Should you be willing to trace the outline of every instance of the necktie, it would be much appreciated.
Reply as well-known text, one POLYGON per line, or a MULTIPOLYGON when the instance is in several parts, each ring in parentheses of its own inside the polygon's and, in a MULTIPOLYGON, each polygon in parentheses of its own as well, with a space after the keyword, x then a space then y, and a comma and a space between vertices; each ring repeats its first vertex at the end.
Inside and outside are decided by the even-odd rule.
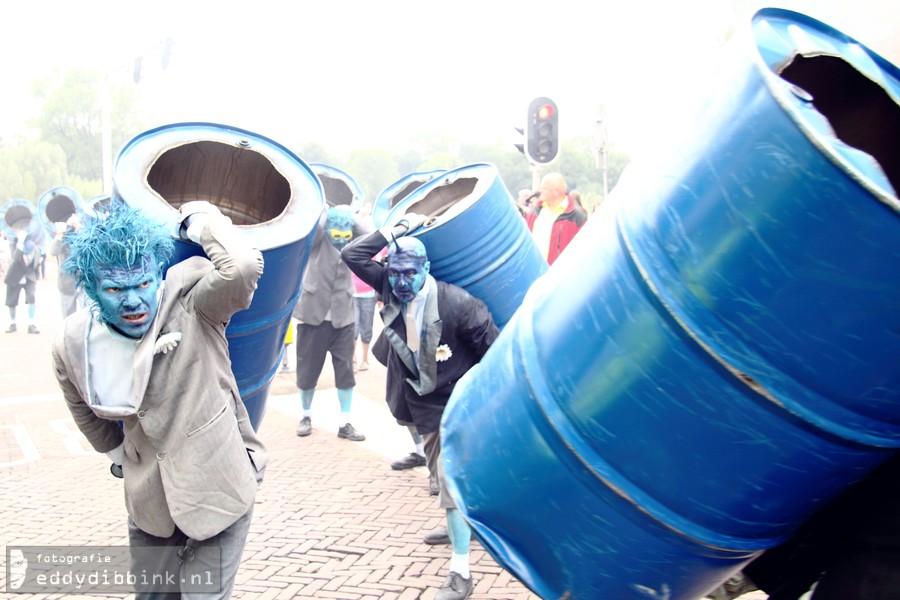
POLYGON ((420 299, 417 297, 408 303, 406 310, 406 317, 405 321, 407 344, 410 350, 414 353, 418 352, 419 348, 419 337, 416 320, 416 315, 420 299))

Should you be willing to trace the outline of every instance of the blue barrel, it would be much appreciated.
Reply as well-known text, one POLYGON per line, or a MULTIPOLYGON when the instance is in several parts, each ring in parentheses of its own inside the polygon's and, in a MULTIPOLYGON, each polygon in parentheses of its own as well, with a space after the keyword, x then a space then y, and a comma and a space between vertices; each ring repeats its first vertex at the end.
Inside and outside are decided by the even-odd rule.
POLYGON ((71 216, 77 215, 79 220, 83 220, 85 215, 85 204, 80 194, 72 188, 67 186, 57 186, 44 193, 38 201, 38 216, 44 228, 51 238, 56 235, 57 224, 65 224, 71 216))
POLYGON ((445 170, 433 170, 408 173, 387 187, 379 194, 374 203, 372 213, 373 221, 376 228, 382 227, 388 214, 392 208, 417 188, 447 171, 445 170))
POLYGON ((326 203, 330 206, 347 205, 355 212, 359 211, 365 202, 365 196, 357 181, 347 173, 335 167, 321 163, 310 163, 309 166, 321 182, 326 203))
MULTIPOLYGON (((301 280, 311 248, 313 233, 325 204, 321 183, 306 163, 285 147, 265 137, 237 128, 211 123, 178 123, 153 129, 137 136, 127 143, 117 157, 114 172, 114 195, 174 226, 178 217, 178 207, 189 201, 204 200, 214 204, 242 230, 263 254, 265 269, 249 308, 234 315, 226 330, 234 375, 254 427, 258 428, 262 418, 270 384, 280 365, 284 340, 292 310, 299 297, 301 280)), ((202 253, 202 249, 194 243, 178 240, 174 262, 202 253)))
POLYGON ((428 216, 427 224, 413 233, 426 246, 433 276, 437 279, 462 287, 486 304, 498 327, 502 328, 520 305, 528 289, 548 268, 523 219, 494 166, 487 164, 473 164, 446 172, 417 188, 397 204, 385 218, 385 223, 396 224, 407 212, 428 216))
POLYGON ((664 161, 630 166, 610 198, 589 221, 557 263, 531 287, 521 307, 481 362, 460 380, 443 416, 442 447, 450 491, 487 550, 542 598, 699 599, 758 554, 788 538, 818 508, 895 453, 900 444, 900 310, 900 205, 895 191, 898 173, 892 154, 898 138, 898 70, 860 44, 819 22, 791 11, 763 9, 754 16, 725 69, 731 76, 708 104, 692 132, 664 161), (843 129, 845 121, 876 113, 884 119, 863 133, 843 129), (815 87, 838 79, 838 88, 815 87))
POLYGON ((41 224, 36 205, 24 199, 13 199, 4 203, 0 209, 0 230, 10 240, 15 240, 17 231, 23 230, 33 238, 37 236, 42 238, 41 224))
POLYGON ((85 202, 85 213, 88 217, 93 218, 106 214, 107 210, 107 205, 111 198, 110 194, 102 193, 88 198, 85 202))

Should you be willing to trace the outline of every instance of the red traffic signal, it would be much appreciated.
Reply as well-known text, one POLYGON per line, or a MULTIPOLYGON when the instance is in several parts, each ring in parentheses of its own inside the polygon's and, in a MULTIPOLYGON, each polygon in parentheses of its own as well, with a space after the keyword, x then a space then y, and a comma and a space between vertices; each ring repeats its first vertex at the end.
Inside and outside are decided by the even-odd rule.
POLYGON ((536 164, 547 164, 556 158, 559 149, 558 134, 558 109, 554 101, 545 97, 540 97, 535 99, 529 104, 526 125, 525 155, 532 162, 536 164))
POLYGON ((555 113, 556 109, 555 105, 551 104, 543 104, 539 106, 536 112, 536 118, 540 121, 546 121, 550 119, 555 113))

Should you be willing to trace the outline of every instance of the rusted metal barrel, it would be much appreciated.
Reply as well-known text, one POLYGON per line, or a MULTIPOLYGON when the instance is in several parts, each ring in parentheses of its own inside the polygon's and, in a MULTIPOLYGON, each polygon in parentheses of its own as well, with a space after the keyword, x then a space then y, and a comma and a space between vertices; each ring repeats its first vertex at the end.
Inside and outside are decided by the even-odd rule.
MULTIPOLYGON (((174 227, 180 206, 189 201, 204 200, 216 205, 263 252, 265 270, 249 308, 234 315, 226 330, 234 374, 254 427, 259 428, 270 384, 280 365, 284 339, 292 310, 299 297, 301 280, 311 248, 312 235, 325 204, 321 183, 306 163, 284 146, 270 139, 245 130, 213 123, 178 123, 150 130, 133 138, 118 155, 114 171, 114 195, 157 216, 174 227)), ((196 244, 178 240, 175 262, 203 252, 196 244)))
POLYGON ((326 203, 330 206, 346 205, 357 213, 365 202, 365 196, 357 181, 349 174, 335 167, 321 163, 310 163, 309 166, 322 183, 326 203))
POLYGON ((496 168, 492 165, 479 163, 445 172, 417 188, 395 205, 385 219, 385 223, 397 223, 407 212, 429 216, 427 224, 413 233, 426 247, 433 277, 463 288, 486 304, 498 326, 502 328, 520 305, 529 287, 548 268, 496 168))
POLYGON ((831 27, 796 12, 764 8, 736 40, 722 81, 688 138, 658 161, 630 166, 615 190, 550 270, 532 286, 520 308, 480 364, 459 381, 443 417, 442 455, 451 493, 490 553, 542 598, 699 599, 758 554, 787 538, 818 508, 894 454, 900 444, 900 310, 900 211, 896 141, 900 136, 900 74, 895 66, 831 27))

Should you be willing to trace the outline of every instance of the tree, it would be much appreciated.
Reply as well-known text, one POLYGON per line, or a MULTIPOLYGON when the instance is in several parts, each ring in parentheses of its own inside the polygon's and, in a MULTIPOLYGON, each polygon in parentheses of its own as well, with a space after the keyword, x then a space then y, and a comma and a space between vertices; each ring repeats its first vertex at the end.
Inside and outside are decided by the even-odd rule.
POLYGON ((111 103, 111 136, 113 149, 120 148, 136 133, 142 130, 142 119, 136 108, 136 94, 133 88, 114 84, 106 80, 100 72, 92 69, 77 69, 65 73, 55 72, 34 85, 33 94, 42 105, 41 114, 33 124, 38 131, 41 139, 58 146, 64 151, 69 173, 86 180, 101 180, 103 175, 102 154, 101 91, 104 85, 108 87, 111 103))
POLYGON ((400 178, 400 174, 397 160, 394 154, 385 150, 368 149, 351 151, 349 157, 345 171, 358 182, 364 193, 367 202, 372 203, 380 192, 400 178))
POLYGON ((0 150, 0 202, 5 202, 10 199, 19 198, 27 200, 37 205, 40 196, 54 187, 62 185, 69 185, 81 193, 76 187, 69 182, 70 178, 67 171, 65 154, 59 146, 45 141, 24 141, 14 147, 5 147, 0 150))

